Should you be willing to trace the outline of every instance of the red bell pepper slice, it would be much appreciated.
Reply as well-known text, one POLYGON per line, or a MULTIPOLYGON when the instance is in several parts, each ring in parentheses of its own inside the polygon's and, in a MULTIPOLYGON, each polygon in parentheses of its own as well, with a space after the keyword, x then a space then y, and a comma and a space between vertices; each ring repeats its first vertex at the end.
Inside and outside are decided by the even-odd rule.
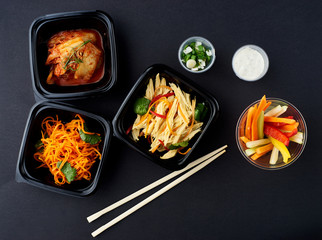
POLYGON ((285 135, 289 138, 297 134, 298 131, 297 128, 295 128, 290 132, 284 132, 285 135))
POLYGON ((270 125, 266 124, 264 126, 264 134, 273 138, 281 142, 286 146, 290 145, 289 144, 289 138, 282 132, 276 128, 270 125))

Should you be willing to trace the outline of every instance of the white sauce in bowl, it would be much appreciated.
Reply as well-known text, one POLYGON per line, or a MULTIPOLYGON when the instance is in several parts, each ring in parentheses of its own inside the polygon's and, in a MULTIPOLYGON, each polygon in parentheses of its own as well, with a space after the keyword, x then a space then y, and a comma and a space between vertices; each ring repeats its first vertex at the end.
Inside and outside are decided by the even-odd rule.
POLYGON ((235 54, 232 61, 233 69, 236 75, 240 78, 247 81, 255 81, 259 79, 264 76, 267 71, 268 67, 268 58, 265 52, 260 48, 256 46, 252 45, 248 45, 239 49, 235 54))

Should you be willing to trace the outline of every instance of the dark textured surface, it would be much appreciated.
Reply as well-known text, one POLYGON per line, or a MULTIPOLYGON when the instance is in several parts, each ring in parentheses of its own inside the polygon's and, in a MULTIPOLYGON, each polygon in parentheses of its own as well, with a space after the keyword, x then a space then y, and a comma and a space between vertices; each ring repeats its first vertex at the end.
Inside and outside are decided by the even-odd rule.
POLYGON ((149 161, 114 138, 101 177, 97 191, 93 196, 81 199, 61 195, 15 182, 15 169, 22 136, 30 108, 35 103, 31 83, 28 46, 28 29, 33 20, 39 16, 51 13, 81 10, 104 10, 114 19, 119 61, 119 75, 117 85, 102 98, 77 101, 73 103, 111 120, 130 89, 143 71, 152 64, 163 63, 179 71, 213 94, 218 100, 221 110, 220 118, 208 131, 191 157, 196 158, 225 144, 229 145, 227 153, 203 170, 102 234, 98 239, 322 239, 322 177, 321 146, 321 96, 322 28, 321 1, 146 1, 102 1, 71 0, 67 1, 11 1, 0 5, 0 41, 1 45, 0 66, 1 79, 0 98, 1 165, 0 172, 0 239, 91 239, 90 233, 147 196, 146 194, 90 224, 86 220, 87 216, 169 173, 170 172, 149 161), (297 106, 304 116, 308 126, 308 142, 302 157, 288 168, 278 171, 264 171, 251 166, 240 154, 235 142, 235 125, 240 114, 244 108, 264 95, 285 99, 297 106), (193 74, 183 70, 177 59, 177 51, 182 41, 193 35, 200 35, 210 40, 216 48, 217 58, 212 69, 202 74, 193 74), (260 45, 268 54, 270 61, 269 71, 262 80, 252 83, 241 81, 234 74, 231 67, 231 59, 236 49, 248 43, 260 45))

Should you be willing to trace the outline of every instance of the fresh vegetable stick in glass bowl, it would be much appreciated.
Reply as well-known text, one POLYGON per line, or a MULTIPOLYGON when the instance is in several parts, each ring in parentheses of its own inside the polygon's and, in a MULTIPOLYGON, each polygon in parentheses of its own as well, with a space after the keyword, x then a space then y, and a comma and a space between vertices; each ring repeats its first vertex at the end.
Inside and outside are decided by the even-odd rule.
POLYGON ((241 115, 237 123, 236 130, 236 141, 240 151, 246 160, 253 165, 265 170, 274 170, 283 168, 290 165, 297 160, 302 153, 306 144, 307 138, 307 127, 304 118, 297 108, 296 108, 290 103, 284 100, 276 98, 266 98, 265 94, 261 100, 256 101, 246 108, 241 115))

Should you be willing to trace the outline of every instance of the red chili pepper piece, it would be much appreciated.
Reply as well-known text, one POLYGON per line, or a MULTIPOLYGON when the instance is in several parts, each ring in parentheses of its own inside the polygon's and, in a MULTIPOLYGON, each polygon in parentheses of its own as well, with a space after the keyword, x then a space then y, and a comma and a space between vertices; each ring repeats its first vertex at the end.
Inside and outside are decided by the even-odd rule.
POLYGON ((156 116, 161 118, 166 119, 166 115, 162 115, 155 112, 151 110, 149 111, 156 116))
POLYGON ((264 134, 273 138, 281 142, 286 146, 290 145, 289 144, 289 138, 282 132, 276 128, 268 124, 265 124, 264 127, 264 134))
POLYGON ((162 144, 162 146, 168 151, 170 151, 170 149, 166 147, 163 141, 161 140, 158 141, 162 144))
POLYGON ((127 135, 128 135, 132 129, 133 125, 132 125, 127 129, 126 134, 127 135))
POLYGON ((172 93, 168 93, 163 95, 159 95, 153 98, 149 105, 150 108, 151 105, 152 104, 159 99, 163 97, 169 97, 174 95, 174 92, 170 92, 172 93))

